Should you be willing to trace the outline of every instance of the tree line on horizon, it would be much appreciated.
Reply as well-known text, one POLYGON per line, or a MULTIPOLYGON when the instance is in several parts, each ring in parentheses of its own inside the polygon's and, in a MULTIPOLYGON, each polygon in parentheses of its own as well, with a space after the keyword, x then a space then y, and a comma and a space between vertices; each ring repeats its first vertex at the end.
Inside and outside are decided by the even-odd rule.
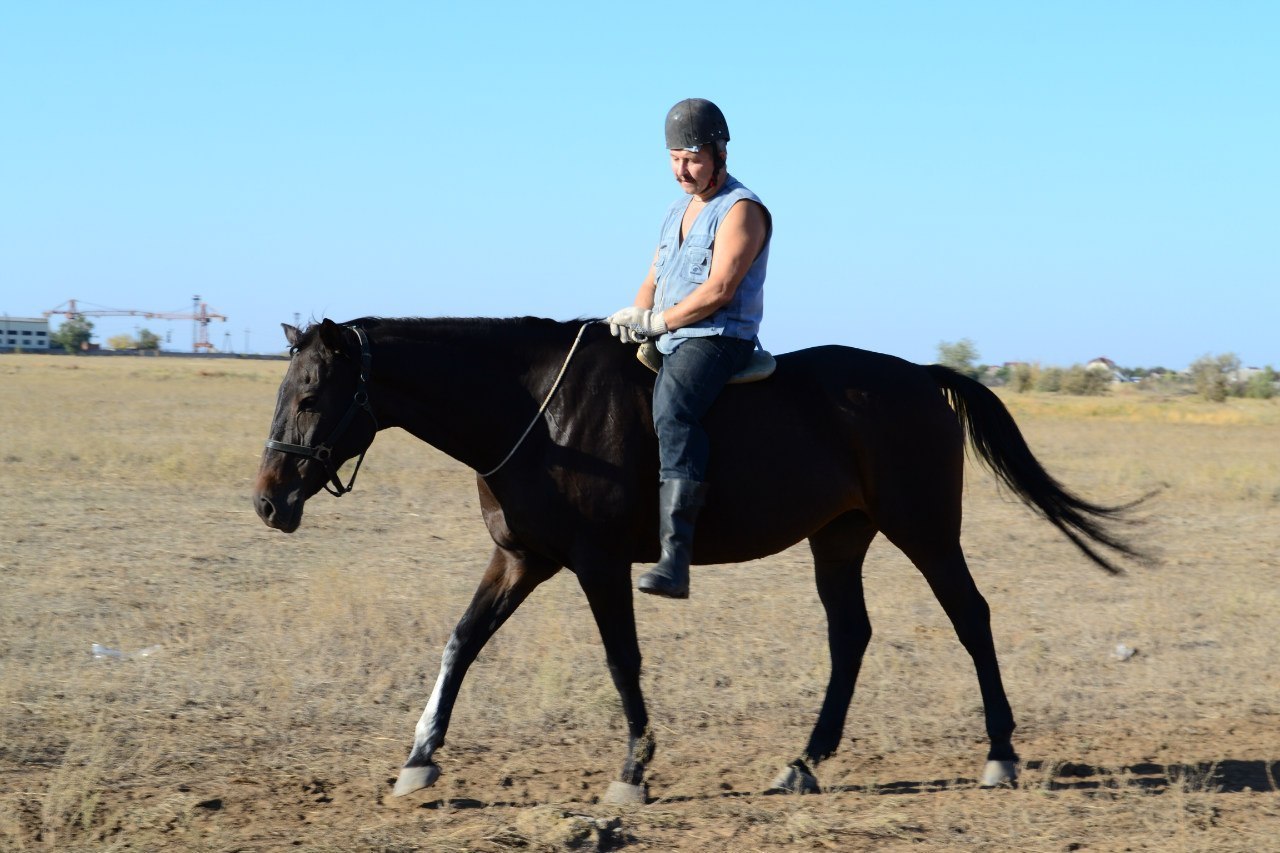
POLYGON ((1162 367, 1116 367, 1079 364, 1063 367, 1021 362, 997 366, 980 364, 978 349, 971 339, 965 338, 955 342, 941 341, 937 346, 937 362, 991 386, 1006 386, 1019 393, 1040 392, 1092 396, 1108 395, 1115 383, 1135 383, 1140 389, 1179 394, 1195 394, 1210 402, 1222 402, 1231 397, 1269 399, 1280 395, 1280 374, 1270 365, 1244 376, 1240 358, 1234 353, 1206 354, 1193 362, 1185 373, 1162 367))
MULTIPOLYGON (((69 318, 62 323, 57 330, 50 335, 50 341, 53 346, 60 347, 69 353, 79 352, 86 348, 93 336, 94 324, 86 318, 77 316, 69 318)), ((126 333, 115 335, 107 339, 106 344, 114 350, 159 350, 161 343, 161 337, 147 328, 140 328, 135 336, 126 333)))

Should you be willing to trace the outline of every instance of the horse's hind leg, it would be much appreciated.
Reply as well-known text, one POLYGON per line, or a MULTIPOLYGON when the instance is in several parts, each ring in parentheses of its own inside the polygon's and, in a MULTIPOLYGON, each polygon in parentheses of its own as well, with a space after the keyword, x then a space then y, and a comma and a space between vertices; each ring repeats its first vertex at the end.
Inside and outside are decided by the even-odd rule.
POLYGON ((655 746, 640 685, 641 657, 636 628, 629 564, 619 563, 613 569, 601 563, 577 570, 580 585, 586 595, 601 636, 611 677, 620 696, 629 731, 628 755, 618 780, 612 783, 605 795, 605 802, 626 804, 644 803, 647 799, 647 789, 644 783, 644 774, 653 756, 655 746))
POLYGON ((1011 742, 1015 723, 1002 681, 990 625, 990 608, 973 580, 959 543, 947 546, 932 544, 926 547, 907 545, 903 550, 923 574, 953 625, 960 640, 974 662, 983 702, 986 726, 990 747, 981 785, 990 786, 1015 781, 1017 757, 1011 742))
POLYGON ((834 520, 810 537, 818 593, 827 616, 831 674, 823 703, 815 726, 802 756, 792 763, 774 780, 773 788, 801 793, 818 791, 818 785, 811 768, 834 753, 838 747, 863 657, 873 631, 865 606, 861 573, 863 560, 876 531, 867 517, 860 512, 850 512, 834 520))
POLYGON ((454 630, 445 648, 437 681, 427 705, 416 727, 414 743, 409 757, 399 775, 393 792, 397 797, 431 785, 439 778, 439 768, 432 760, 435 751, 443 744, 455 701, 466 671, 495 632, 539 584, 556 573, 559 567, 543 559, 524 552, 516 552, 499 547, 495 550, 489 566, 466 611, 454 630))

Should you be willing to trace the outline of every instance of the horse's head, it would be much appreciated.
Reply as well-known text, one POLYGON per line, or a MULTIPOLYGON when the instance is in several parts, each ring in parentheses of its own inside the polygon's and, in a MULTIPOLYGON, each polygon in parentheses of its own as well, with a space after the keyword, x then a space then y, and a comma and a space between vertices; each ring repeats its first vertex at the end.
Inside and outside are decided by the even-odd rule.
POLYGON ((278 392, 277 404, 255 486, 254 503, 257 513, 268 526, 291 533, 300 525, 304 501, 324 488, 337 496, 349 491, 356 475, 344 487, 337 471, 345 461, 364 454, 379 429, 368 400, 367 383, 371 356, 364 331, 324 320, 303 330, 283 325, 293 356, 278 392))

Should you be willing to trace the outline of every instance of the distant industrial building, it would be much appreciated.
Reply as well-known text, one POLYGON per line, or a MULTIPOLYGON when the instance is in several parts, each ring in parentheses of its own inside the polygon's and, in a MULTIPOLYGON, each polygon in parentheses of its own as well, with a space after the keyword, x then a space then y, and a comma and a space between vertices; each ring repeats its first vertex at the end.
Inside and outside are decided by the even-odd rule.
POLYGON ((18 350, 47 352, 50 348, 50 336, 48 320, 44 318, 29 318, 0 316, 0 351, 10 352, 18 350))

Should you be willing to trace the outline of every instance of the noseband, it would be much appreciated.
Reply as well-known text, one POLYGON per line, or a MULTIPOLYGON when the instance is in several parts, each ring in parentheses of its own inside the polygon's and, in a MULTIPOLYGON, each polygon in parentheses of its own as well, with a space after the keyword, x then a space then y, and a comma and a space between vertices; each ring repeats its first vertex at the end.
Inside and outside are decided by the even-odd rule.
POLYGON ((361 451, 354 470, 348 482, 344 485, 332 463, 332 450, 359 411, 365 411, 373 422, 376 434, 379 426, 368 399, 367 385, 371 369, 371 351, 366 333, 359 326, 351 326, 360 344, 360 370, 356 389, 352 401, 343 417, 325 442, 312 446, 293 444, 270 439, 265 442, 265 448, 316 460, 323 466, 330 480, 324 484, 324 489, 337 498, 351 491, 367 450, 361 451))

